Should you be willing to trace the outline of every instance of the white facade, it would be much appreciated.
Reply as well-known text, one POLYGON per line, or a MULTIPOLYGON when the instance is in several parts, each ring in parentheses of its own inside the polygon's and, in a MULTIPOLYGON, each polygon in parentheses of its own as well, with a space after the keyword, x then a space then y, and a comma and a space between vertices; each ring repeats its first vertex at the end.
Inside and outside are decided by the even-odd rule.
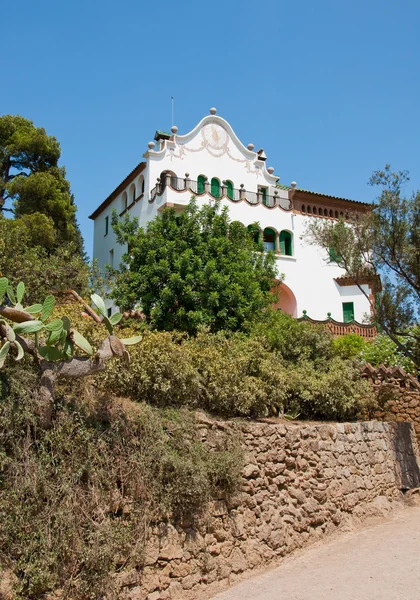
MULTIPOLYGON (((334 320, 342 322, 345 316, 343 312, 353 308, 355 321, 363 322, 370 309, 368 300, 355 285, 339 285, 335 279, 345 276, 344 271, 331 261, 323 249, 309 245, 303 236, 309 220, 315 218, 334 218, 344 213, 364 209, 364 204, 298 190, 295 184, 280 187, 273 168, 267 168, 264 150, 256 152, 251 144, 246 147, 239 141, 229 124, 212 110, 210 116, 205 117, 188 135, 178 135, 176 126, 172 128, 172 134, 157 133, 157 143, 151 142, 143 160, 90 217, 94 220, 94 257, 102 268, 107 263, 117 267, 126 248, 117 244, 111 225, 111 214, 114 209, 120 214, 128 213, 139 220, 139 225, 143 227, 166 206, 173 206, 179 210, 190 202, 191 195, 196 195, 199 204, 214 202, 214 197, 220 194, 222 204, 228 206, 231 219, 240 221, 247 226, 257 222, 269 246, 276 251, 278 273, 284 275, 284 282, 280 289, 280 306, 295 317, 302 316, 304 310, 312 319, 325 320, 329 312, 334 320), (221 183, 218 190, 214 177, 221 183), (207 182, 199 181, 201 176, 207 178, 207 182)), ((367 284, 363 287, 368 295, 373 292, 367 284)))

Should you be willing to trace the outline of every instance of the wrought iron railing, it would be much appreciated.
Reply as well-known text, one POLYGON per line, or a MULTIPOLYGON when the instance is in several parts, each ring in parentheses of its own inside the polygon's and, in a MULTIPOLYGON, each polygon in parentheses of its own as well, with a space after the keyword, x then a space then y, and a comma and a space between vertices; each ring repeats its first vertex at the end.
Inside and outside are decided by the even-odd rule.
MULTIPOLYGON (((286 211, 291 211, 292 205, 290 199, 283 198, 277 195, 267 195, 263 197, 263 193, 250 191, 243 189, 234 188, 231 190, 226 190, 222 197, 225 197, 234 202, 238 202, 244 200, 253 206, 261 204, 269 208, 273 208, 277 206, 286 211)), ((211 191, 211 186, 206 184, 203 191, 202 183, 200 187, 197 181, 186 178, 180 178, 175 176, 171 176, 156 185, 150 192, 149 202, 153 202, 157 196, 161 195, 167 186, 176 191, 180 192, 188 190, 195 194, 208 193, 214 197, 211 191)))

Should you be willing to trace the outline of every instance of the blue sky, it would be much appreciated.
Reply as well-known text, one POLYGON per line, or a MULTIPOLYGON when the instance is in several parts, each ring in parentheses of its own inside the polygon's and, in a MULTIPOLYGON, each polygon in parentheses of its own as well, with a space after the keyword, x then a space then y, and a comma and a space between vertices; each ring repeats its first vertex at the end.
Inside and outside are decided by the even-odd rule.
POLYGON ((0 96, 0 114, 22 114, 57 137, 62 146, 62 157, 78 206, 78 217, 88 252, 92 250, 93 223, 87 217, 140 160, 156 129, 168 129, 171 125, 171 96, 175 96, 175 121, 180 133, 187 133, 213 106, 230 122, 242 142, 264 148, 269 161, 284 184, 296 180, 299 187, 364 201, 373 200, 378 191, 365 185, 372 171, 389 163, 396 169, 409 169, 411 176, 406 192, 420 188, 419 150, 420 140, 419 100, 420 96, 420 3, 416 0, 348 0, 288 1, 214 0, 210 3, 189 0, 146 2, 139 0, 73 0, 69 2, 23 0, 2 6, 2 92, 0 96))

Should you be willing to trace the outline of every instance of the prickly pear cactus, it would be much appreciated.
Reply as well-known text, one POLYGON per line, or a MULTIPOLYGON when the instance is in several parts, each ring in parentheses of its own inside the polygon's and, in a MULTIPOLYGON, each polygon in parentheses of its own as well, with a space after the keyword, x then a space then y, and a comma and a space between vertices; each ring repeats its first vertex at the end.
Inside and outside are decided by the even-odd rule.
MULTIPOLYGON (((18 283, 15 290, 6 277, 1 277, 0 282, 0 369, 4 364, 7 357, 12 357, 16 360, 21 360, 25 354, 22 339, 29 335, 33 337, 38 354, 43 358, 49 361, 62 361, 71 360, 77 348, 90 357, 95 353, 88 340, 75 329, 71 327, 70 320, 65 316, 61 318, 51 319, 55 304, 55 297, 49 294, 42 303, 24 307, 22 303, 25 292, 25 286, 23 282, 18 283)), ((118 312, 108 318, 104 301, 99 295, 93 294, 91 299, 108 331, 112 336, 114 326, 120 322, 122 315, 118 312)), ((137 344, 140 340, 141 335, 120 341, 125 345, 137 344)))

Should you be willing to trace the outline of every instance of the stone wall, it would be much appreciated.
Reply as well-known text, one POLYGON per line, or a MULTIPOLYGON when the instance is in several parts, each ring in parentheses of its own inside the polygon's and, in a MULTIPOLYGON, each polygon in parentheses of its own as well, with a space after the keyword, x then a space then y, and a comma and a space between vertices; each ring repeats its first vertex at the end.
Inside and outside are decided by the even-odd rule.
POLYGON ((134 600, 195 599, 207 597, 237 580, 243 573, 278 563, 283 557, 338 529, 348 527, 351 520, 364 518, 401 497, 401 489, 419 485, 420 477, 417 459, 417 446, 411 425, 407 423, 364 422, 340 424, 229 423, 209 421, 204 415, 201 419, 202 436, 211 445, 229 428, 236 428, 241 438, 246 456, 241 493, 228 501, 222 498, 211 504, 199 523, 180 526, 165 523, 154 527, 145 555, 145 565, 142 572, 133 571, 119 575, 122 587, 120 598, 134 600))
POLYGON ((373 418, 385 421, 409 422, 413 423, 418 443, 420 446, 420 382, 413 376, 406 373, 401 367, 394 367, 388 368, 382 365, 377 368, 375 368, 370 365, 366 365, 363 370, 363 375, 372 382, 380 405, 380 409, 374 412, 373 418))

